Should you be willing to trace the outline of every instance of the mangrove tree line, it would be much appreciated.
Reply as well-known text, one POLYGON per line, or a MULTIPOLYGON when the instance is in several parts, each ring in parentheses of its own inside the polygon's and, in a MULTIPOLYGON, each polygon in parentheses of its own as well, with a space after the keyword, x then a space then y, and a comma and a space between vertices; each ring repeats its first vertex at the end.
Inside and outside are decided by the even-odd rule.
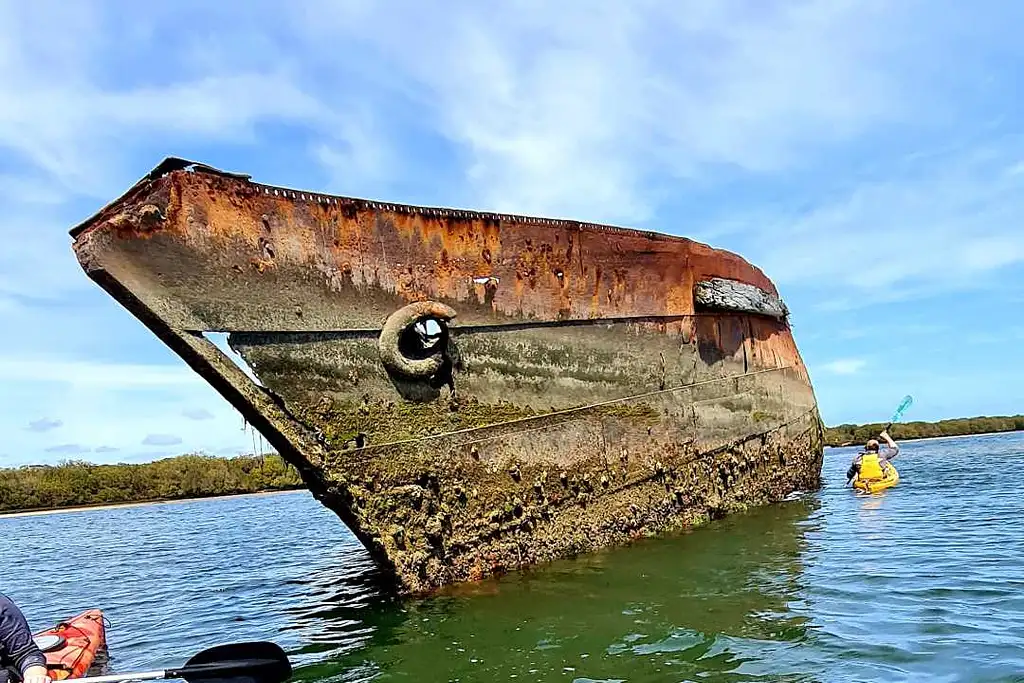
MULTIPOLYGON (((893 424, 889 433, 897 440, 908 440, 933 437, 956 436, 1024 430, 1024 415, 1010 416, 959 418, 932 422, 922 422, 918 421, 893 424)), ((871 438, 876 438, 885 424, 880 423, 862 425, 843 424, 825 429, 825 440, 827 445, 836 446, 862 444, 871 438)))
POLYGON ((303 484, 296 470, 277 455, 253 456, 244 455, 230 458, 191 454, 140 464, 93 464, 81 461, 71 461, 52 466, 30 466, 12 469, 0 469, 0 512, 204 497, 301 488, 303 484))

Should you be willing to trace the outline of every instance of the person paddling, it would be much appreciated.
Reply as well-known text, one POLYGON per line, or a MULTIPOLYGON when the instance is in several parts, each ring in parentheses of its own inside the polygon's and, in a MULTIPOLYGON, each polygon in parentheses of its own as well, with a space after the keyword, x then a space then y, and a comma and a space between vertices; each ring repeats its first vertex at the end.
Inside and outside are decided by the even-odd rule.
POLYGON ((891 467, 890 461, 896 458, 899 452, 899 447, 884 429, 879 435, 886 442, 888 447, 880 451, 880 443, 875 439, 870 439, 866 442, 865 450, 855 456, 847 473, 848 484, 861 474, 861 466, 865 458, 869 458, 872 462, 876 462, 883 474, 891 467))
POLYGON ((46 666, 46 658, 34 641, 26 619, 21 611, 10 598, 0 592, 0 683, 4 683, 21 681, 25 683, 51 683, 46 666))

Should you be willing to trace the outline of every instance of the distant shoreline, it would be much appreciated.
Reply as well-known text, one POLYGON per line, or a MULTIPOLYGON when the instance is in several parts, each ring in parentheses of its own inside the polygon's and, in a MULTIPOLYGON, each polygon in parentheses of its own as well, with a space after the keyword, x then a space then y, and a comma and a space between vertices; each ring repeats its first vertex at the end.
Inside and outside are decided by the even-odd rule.
MULTIPOLYGON (((142 464, 96 464, 74 461, 54 466, 48 465, 0 468, 0 491, 4 491, 5 499, 0 519, 119 508, 293 492, 307 490, 297 470, 277 454, 220 458, 199 454, 189 454, 142 464)), ((1024 415, 1010 417, 964 418, 933 423, 901 423, 893 435, 899 443, 1024 433, 1024 415), (934 435, 937 428, 964 432, 934 435), (934 432, 926 436, 923 431, 934 432)), ((884 425, 844 425, 826 428, 826 449, 856 448, 877 435, 884 425)))
MULTIPOLYGON (((928 441, 946 439, 957 439, 1000 435, 1015 434, 1021 433, 1023 430, 1005 430, 1001 431, 997 431, 949 435, 921 437, 893 438, 897 443, 904 442, 904 443, 911 442, 928 441)), ((864 445, 858 442, 842 445, 827 445, 826 448, 853 448, 864 445)))
MULTIPOLYGON (((945 419, 931 422, 912 420, 891 424, 890 432, 894 439, 907 442, 927 438, 942 438, 956 436, 973 436, 1024 431, 1024 414, 1012 415, 980 416, 945 419)), ((856 424, 844 423, 825 428, 825 443, 830 446, 839 447, 865 443, 868 439, 877 438, 887 423, 876 423, 856 424)))
POLYGON ((58 514, 72 512, 77 512, 160 505, 201 501, 287 494, 308 491, 305 487, 289 489, 269 490, 246 493, 167 499, 158 499, 117 503, 101 503, 90 505, 85 505, 27 510, 16 510, 4 512, 0 512, 0 520, 8 518, 37 516, 58 514))

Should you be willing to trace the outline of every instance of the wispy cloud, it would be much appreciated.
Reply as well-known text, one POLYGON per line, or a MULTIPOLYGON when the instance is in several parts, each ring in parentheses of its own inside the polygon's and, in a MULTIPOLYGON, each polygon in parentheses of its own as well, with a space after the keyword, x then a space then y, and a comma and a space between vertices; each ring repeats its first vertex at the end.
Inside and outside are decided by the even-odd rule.
POLYGON ((202 385, 202 380, 185 365, 162 365, 107 363, 99 361, 83 361, 58 359, 28 358, 8 359, 0 358, 0 381, 25 381, 97 387, 123 388, 155 386, 202 385))
POLYGON ((251 440, 241 429, 241 420, 236 411, 183 364, 179 368, 148 363, 120 364, 114 362, 56 361, 49 363, 36 359, 29 362, 0 358, 0 382, 6 391, 0 393, 0 426, 19 462, 32 461, 42 454, 53 455, 59 451, 46 451, 38 433, 27 429, 25 425, 39 420, 38 414, 61 414, 60 435, 83 449, 75 454, 91 451, 102 462, 118 452, 133 452, 146 438, 187 450, 231 446, 240 449, 251 440), (199 434, 191 427, 195 422, 193 417, 207 417, 204 428, 199 434), (188 442, 181 434, 190 434, 188 442))
POLYGON ((183 442, 182 438, 178 436, 169 434, 149 434, 142 440, 142 445, 165 446, 179 445, 183 442))
POLYGON ((356 177, 362 173, 402 175, 403 163, 390 151, 382 125, 398 123, 444 139, 461 150, 465 178, 481 203, 495 209, 636 222, 649 219, 677 181, 701 184, 729 169, 764 174, 807 165, 808 159, 880 125, 911 119, 906 78, 917 64, 890 59, 907 39, 902 29, 917 18, 911 8, 884 3, 822 2, 752 5, 740 0, 701 6, 572 2, 555 4, 525 0, 506 7, 451 1, 443 11, 411 2, 385 7, 362 3, 306 2, 282 16, 276 3, 250 3, 243 21, 237 13, 196 3, 181 3, 180 11, 128 9, 114 14, 101 4, 85 2, 45 23, 40 9, 13 8, 7 21, 9 106, 0 119, 1 142, 70 192, 106 193, 131 144, 142 146, 153 131, 166 140, 255 143, 260 122, 291 123, 314 131, 313 158, 356 177), (125 48, 139 54, 159 43, 146 75, 127 70, 115 86, 103 77, 109 50, 102 37, 114 33, 129 36, 125 48), (201 44, 175 34, 176 23, 216 25, 218 40, 201 44), (42 61, 19 58, 40 45, 53 45, 54 34, 68 38, 42 61), (341 53, 335 49, 341 39, 352 48, 341 53))
POLYGON ((1001 285, 998 271, 1024 262, 1024 231, 1019 228, 1024 217, 1024 175, 1006 175, 1006 168, 1024 153, 1024 138, 1000 138, 997 149, 957 151, 859 185, 840 198, 830 202, 815 201, 813 208, 792 217, 761 215, 762 238, 753 241, 752 248, 761 255, 761 263, 784 286, 793 283, 816 283, 826 291, 850 292, 844 298, 830 302, 833 309, 853 308, 872 303, 902 301, 943 294, 955 289, 971 290, 1001 285))
POLYGON ((208 410, 204 408, 192 408, 182 411, 182 415, 191 420, 200 421, 209 420, 214 418, 214 415, 208 410))
MULTIPOLYGON (((392 67, 392 82, 446 138, 466 151, 466 178, 484 204, 497 209, 624 221, 646 221, 676 181, 697 182, 699 177, 733 168, 762 174, 802 164, 804 156, 819 146, 843 142, 872 126, 905 115, 899 84, 885 53, 903 39, 897 27, 906 19, 895 6, 866 3, 763 4, 754 12, 747 1, 693 5, 570 2, 554 4, 528 1, 505 7, 455 2, 445 12, 412 3, 403 5, 403 21, 393 22, 395 7, 319 3, 315 12, 299 13, 299 34, 308 50, 324 50, 344 35, 368 55, 384 57, 392 67)), ((352 64, 334 63, 337 75, 352 64)))
POLYGON ((47 418, 42 418, 31 422, 26 428, 30 431, 40 433, 48 432, 58 428, 63 425, 63 421, 47 418))
POLYGON ((844 375, 849 375, 856 374, 866 366, 866 360, 850 358, 848 359, 839 359, 826 363, 821 366, 825 371, 835 374, 844 375))
MULTIPOLYGON (((123 15, 105 3, 83 2, 72 8, 45 0, 32 7, 5 5, 0 41, 5 47, 0 96, 7 104, 0 112, 0 143, 16 159, 41 172, 60 192, 105 197, 131 148, 126 143, 144 144, 148 136, 157 131, 169 142, 211 138, 241 142, 252 140, 253 126, 262 120, 303 120, 325 113, 314 99, 298 91, 287 75, 268 67, 257 71, 233 70, 228 75, 209 68, 170 79, 160 78, 160 63, 149 65, 148 76, 125 68, 116 82, 102 78, 114 56, 107 37, 118 32, 126 38, 123 48, 142 50, 158 28, 162 13, 130 12, 123 15)), ((184 56, 172 48, 168 54, 178 66, 184 56)))
POLYGON ((151 462, 168 458, 174 457, 181 454, 170 451, 151 451, 149 452, 134 453, 121 458, 122 461, 139 463, 144 462, 151 462))
POLYGON ((79 444, 62 444, 48 447, 44 450, 49 453, 62 454, 70 454, 72 455, 88 453, 91 449, 88 448, 79 444))

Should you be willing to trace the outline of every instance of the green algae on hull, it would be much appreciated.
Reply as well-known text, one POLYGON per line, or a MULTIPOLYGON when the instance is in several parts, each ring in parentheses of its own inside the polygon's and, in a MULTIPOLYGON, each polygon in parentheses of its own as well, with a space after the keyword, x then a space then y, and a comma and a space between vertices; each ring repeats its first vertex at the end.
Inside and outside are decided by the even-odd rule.
MULTIPOLYGON (((681 529, 755 506, 779 500, 791 491, 786 468, 814 469, 814 429, 807 431, 800 447, 784 450, 765 446, 760 438, 726 448, 707 459, 692 445, 673 453, 663 449, 656 458, 640 456, 611 464, 603 458, 577 462, 564 467, 518 461, 497 466, 476 456, 458 457, 458 449, 433 448, 428 456, 411 445, 370 460, 360 460, 349 467, 339 465, 338 477, 359 476, 371 483, 360 491, 356 507, 365 511, 365 523, 380 525, 377 535, 390 557, 396 557, 412 591, 428 590, 438 584, 470 580, 498 572, 631 541, 636 538, 681 529)), ((799 488, 814 489, 817 480, 811 476, 799 482, 799 488)))

